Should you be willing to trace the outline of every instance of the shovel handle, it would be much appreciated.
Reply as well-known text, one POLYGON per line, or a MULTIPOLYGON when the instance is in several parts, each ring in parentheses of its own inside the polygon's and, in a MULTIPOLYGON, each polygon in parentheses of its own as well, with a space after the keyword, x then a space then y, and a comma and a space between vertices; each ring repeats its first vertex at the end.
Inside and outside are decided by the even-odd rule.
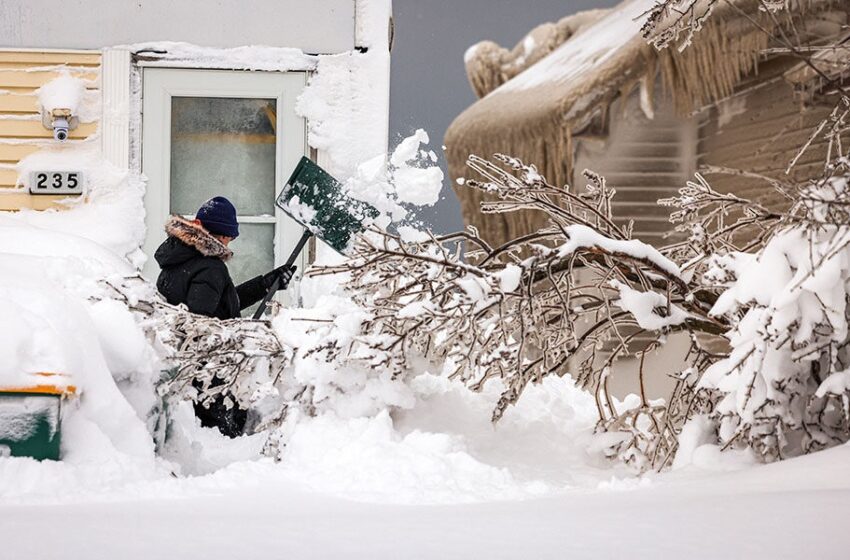
MULTIPOLYGON (((252 318, 256 320, 260 319, 266 310, 268 303, 277 291, 279 286, 280 280, 279 276, 277 276, 255 312, 252 318)), ((286 269, 291 267, 306 244, 313 235, 311 231, 305 229, 302 235, 285 264, 286 269)))

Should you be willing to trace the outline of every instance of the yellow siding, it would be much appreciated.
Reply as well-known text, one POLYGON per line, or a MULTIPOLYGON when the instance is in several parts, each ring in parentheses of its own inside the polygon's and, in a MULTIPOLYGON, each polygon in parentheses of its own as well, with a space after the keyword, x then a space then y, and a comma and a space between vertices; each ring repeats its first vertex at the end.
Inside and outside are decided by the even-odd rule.
POLYGON ((16 163, 25 157, 39 150, 39 146, 36 144, 18 144, 0 143, 0 163, 16 163))
POLYGON ((23 209, 44 210, 52 208, 61 208, 64 206, 58 202, 69 198, 68 195, 46 195, 32 196, 24 192, 0 192, 0 211, 15 211, 23 209))
POLYGON ((18 95, 9 93, 5 94, 0 93, 0 113, 7 114, 30 113, 38 109, 36 96, 32 94, 22 94, 18 95))
MULTIPOLYGON (((36 138, 51 139, 53 136, 53 131, 45 128, 42 124, 41 120, 30 120, 4 119, 0 116, 0 138, 14 138, 18 139, 31 138, 36 138)), ((97 123, 81 123, 76 129, 69 131, 69 138, 74 139, 84 139, 97 131, 97 123)))
MULTIPOLYGON (((24 89, 36 89, 42 86, 48 82, 60 76, 60 72, 56 71, 37 71, 27 70, 23 68, 7 69, 0 67, 0 89, 5 89, 14 91, 24 89)), ((97 81, 98 76, 97 72, 86 71, 80 72, 73 69, 69 69, 71 74, 79 78, 93 82, 97 81)), ((94 88, 94 83, 90 85, 94 88)))
POLYGON ((101 62, 101 56, 99 52, 88 52, 84 53, 76 52, 49 52, 27 51, 2 51, 0 54, 0 64, 4 65, 11 64, 18 64, 26 67, 56 65, 88 66, 95 67, 99 67, 101 62))
POLYGON ((0 168, 0 185, 10 185, 14 186, 17 179, 17 173, 14 169, 0 168))
MULTIPOLYGON (((36 90, 59 75, 62 66, 74 76, 87 80, 87 89, 98 90, 101 55, 98 51, 28 51, 0 50, 0 164, 4 164, 0 169, 0 211, 11 211, 27 208, 40 210, 60 206, 58 202, 68 196, 32 196, 15 187, 18 181, 17 172, 10 166, 47 145, 54 147, 52 131, 43 128, 38 110, 36 90)), ((64 149, 73 149, 74 141, 84 140, 97 131, 97 123, 82 123, 70 133, 70 140, 64 145, 64 149)))

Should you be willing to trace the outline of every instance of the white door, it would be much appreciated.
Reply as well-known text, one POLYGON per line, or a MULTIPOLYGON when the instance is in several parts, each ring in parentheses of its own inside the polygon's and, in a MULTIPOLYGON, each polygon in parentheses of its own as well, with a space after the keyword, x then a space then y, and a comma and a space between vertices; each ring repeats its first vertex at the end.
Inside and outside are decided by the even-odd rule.
MULTIPOLYGON (((235 204, 240 224, 240 236, 230 244, 235 256, 227 264, 237 284, 284 262, 301 234, 301 228, 274 205, 275 198, 291 170, 306 152, 305 122, 294 113, 294 103, 307 81, 303 72, 284 73, 146 68, 143 72, 143 105, 142 168, 148 180, 145 198, 147 235, 144 249, 149 258, 144 270, 145 276, 153 281, 160 272, 152 254, 165 238, 163 226, 171 213, 193 217, 199 206, 213 196, 225 196, 235 204)), ((304 271, 306 257, 302 252, 298 271, 304 271)))

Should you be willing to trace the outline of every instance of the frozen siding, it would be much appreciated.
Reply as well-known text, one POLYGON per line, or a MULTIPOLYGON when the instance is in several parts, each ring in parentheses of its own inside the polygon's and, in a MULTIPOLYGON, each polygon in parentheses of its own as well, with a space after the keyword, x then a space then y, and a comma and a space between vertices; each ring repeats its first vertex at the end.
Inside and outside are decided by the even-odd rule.
MULTIPOLYGON (((798 163, 790 175, 784 174, 787 166, 821 121, 828 116, 834 104, 830 102, 806 103, 795 93, 791 85, 781 77, 781 72, 789 67, 790 61, 775 61, 769 68, 763 68, 761 83, 744 83, 738 88, 739 94, 706 111, 699 134, 698 161, 700 165, 711 165, 746 170, 793 183, 816 177, 822 173, 827 144, 822 140, 816 141, 798 163)), ((732 192, 746 198, 756 199, 776 208, 782 205, 785 199, 764 181, 725 175, 710 175, 709 179, 713 187, 721 192, 732 192)))
MULTIPOLYGON (((15 167, 21 159, 45 147, 54 147, 58 144, 52 139, 52 131, 43 127, 39 111, 36 90, 59 75, 64 67, 73 75, 87 81, 89 89, 96 90, 98 86, 101 58, 100 51, 58 51, 0 50, 0 211, 27 208, 42 209, 54 206, 64 196, 31 196, 20 188, 18 174, 15 167)), ((70 132, 69 139, 62 147, 66 149, 96 133, 98 127, 96 123, 80 123, 78 127, 70 132)))
POLYGON ((625 109, 619 100, 610 107, 610 129, 604 139, 595 140, 581 135, 575 139, 577 145, 574 186, 584 186, 581 170, 590 169, 605 176, 608 185, 615 188, 617 193, 613 201, 613 209, 619 223, 634 220, 634 237, 659 247, 669 242, 663 235, 670 229, 669 208, 657 205, 657 199, 673 196, 694 171, 695 161, 693 148, 696 138, 696 126, 691 120, 677 117, 669 100, 659 98, 653 119, 646 117, 639 105, 638 92, 627 97, 625 109))
MULTIPOLYGON (((672 240, 665 236, 670 230, 669 216, 670 208, 657 205, 657 199, 674 196, 694 171, 697 127, 693 120, 679 117, 675 112, 672 101, 660 96, 655 102, 653 119, 648 118, 640 107, 639 92, 635 91, 626 98, 624 107, 622 98, 611 105, 609 130, 600 139, 584 135, 576 137, 575 177, 572 184, 581 188, 585 184, 581 172, 585 169, 590 169, 605 176, 607 184, 617 190, 612 204, 617 223, 624 224, 630 220, 634 222, 634 237, 658 247, 668 244, 672 240)), ((634 364, 623 362, 616 370, 614 384, 618 394, 623 394, 622 386, 635 387, 629 379, 624 380, 624 373, 633 369, 634 364)), ((629 345, 631 352, 641 351, 651 340, 651 336, 634 338, 629 345)), ((651 382, 651 394, 662 395, 668 389, 666 381, 656 379, 651 382)), ((613 350, 618 341, 605 342, 605 351, 613 350)), ((620 329, 625 337, 635 332, 630 326, 620 329)), ((585 276, 589 283, 597 280, 585 276)), ((674 354, 680 350, 674 343, 674 354)), ((633 377, 631 372, 625 378, 633 377)))

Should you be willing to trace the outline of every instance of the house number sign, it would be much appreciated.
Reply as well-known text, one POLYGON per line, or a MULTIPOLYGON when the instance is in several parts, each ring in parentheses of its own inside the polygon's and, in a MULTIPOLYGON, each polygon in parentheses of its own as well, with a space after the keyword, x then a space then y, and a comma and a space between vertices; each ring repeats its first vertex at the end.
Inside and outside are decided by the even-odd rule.
POLYGON ((35 171, 30 174, 29 181, 29 192, 36 195, 75 194, 83 194, 83 174, 78 171, 35 171))

